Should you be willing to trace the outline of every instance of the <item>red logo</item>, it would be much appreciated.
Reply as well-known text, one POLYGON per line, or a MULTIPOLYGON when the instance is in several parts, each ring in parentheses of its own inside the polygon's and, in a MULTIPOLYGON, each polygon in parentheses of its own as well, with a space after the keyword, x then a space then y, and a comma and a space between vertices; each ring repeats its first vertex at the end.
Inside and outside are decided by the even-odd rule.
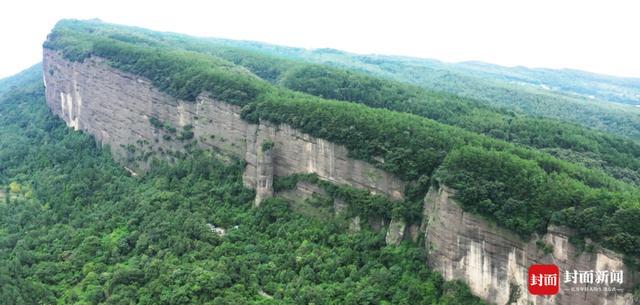
POLYGON ((559 268, 555 265, 531 265, 528 270, 528 289, 531 294, 536 295, 553 295, 558 293, 559 289, 559 268))

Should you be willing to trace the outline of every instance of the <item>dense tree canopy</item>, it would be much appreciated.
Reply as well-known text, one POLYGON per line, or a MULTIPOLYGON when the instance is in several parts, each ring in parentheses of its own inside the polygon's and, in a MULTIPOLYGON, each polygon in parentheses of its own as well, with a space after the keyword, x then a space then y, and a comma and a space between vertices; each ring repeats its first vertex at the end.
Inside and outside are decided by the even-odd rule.
POLYGON ((371 107, 387 109, 415 114, 507 141, 553 152, 557 156, 597 168, 602 168, 613 176, 636 184, 640 184, 640 144, 632 140, 612 135, 556 120, 520 115, 513 112, 494 109, 479 104, 474 101, 450 94, 430 92, 421 88, 388 80, 384 80, 348 71, 314 65, 307 65, 292 70, 282 78, 281 83, 291 89, 327 98, 361 103, 371 107), (568 153, 563 154, 555 153, 558 149, 568 153))
POLYGON ((360 304, 436 304, 441 305, 482 304, 463 283, 447 282, 426 267, 423 249, 406 243, 399 247, 385 246, 384 234, 366 230, 349 234, 344 221, 311 218, 291 212, 288 203, 278 198, 270 199, 259 209, 251 209, 254 192, 243 187, 241 176, 244 167, 241 162, 198 151, 172 165, 157 162, 145 177, 131 177, 112 160, 107 150, 98 147, 91 137, 68 128, 45 107, 42 85, 37 81, 19 85, 0 99, 0 178, 1 192, 9 194, 0 204, 0 304, 360 304), (210 227, 226 228, 226 234, 220 237, 210 227))
MULTIPOLYGON (((343 68, 378 77, 382 77, 416 85, 429 90, 452 93, 462 97, 471 98, 483 104, 540 117, 553 118, 578 124, 610 133, 640 140, 640 108, 622 105, 614 101, 638 105, 638 79, 629 79, 590 74, 585 72, 569 70, 528 69, 524 67, 507 68, 478 62, 446 63, 435 60, 399 56, 355 54, 332 49, 308 49, 280 46, 257 42, 210 38, 206 40, 209 44, 208 49, 239 49, 245 52, 252 51, 256 54, 266 54, 272 57, 285 58, 343 68)), ((185 42, 188 36, 174 34, 169 36, 161 35, 165 40, 185 42)), ((226 59, 220 52, 210 51, 226 59)), ((199 40, 201 49, 204 40, 199 40)))
MULTIPOLYGON (((535 232, 544 232, 548 223, 566 224, 614 249, 637 255, 640 235, 616 218, 637 215, 640 193, 637 188, 620 180, 635 180, 638 146, 635 142, 562 123, 519 116, 477 105, 468 100, 445 94, 427 92, 420 88, 361 75, 352 72, 286 62, 272 58, 276 68, 268 71, 267 66, 257 64, 259 56, 253 53, 245 58, 241 52, 229 59, 245 64, 267 79, 291 88, 311 93, 315 96, 272 85, 230 62, 215 56, 206 42, 199 43, 179 35, 155 33, 148 31, 93 22, 61 21, 49 37, 44 47, 60 50, 70 60, 82 60, 92 55, 106 58, 110 64, 123 70, 149 77, 159 88, 178 98, 193 99, 204 91, 216 97, 243 106, 243 118, 251 122, 262 120, 288 124, 302 131, 346 146, 354 157, 368 161, 408 181, 429 181, 445 183, 459 190, 458 196, 464 207, 494 219, 500 224, 525 236, 535 232), (578 220, 585 212, 611 222, 613 227, 594 229, 591 222, 587 223, 578 220), (607 174, 598 168, 589 169, 579 164, 588 158, 608 163, 607 174), (562 161, 541 150, 525 148, 521 144, 537 148, 548 148, 572 162, 562 161), (356 102, 348 103, 323 99, 317 95, 356 102), (181 40, 187 49, 172 45, 181 40)), ((217 55, 231 53, 223 48, 217 55)), ((427 185, 420 191, 425 194, 427 185)))
POLYGON ((378 166, 408 180, 417 180, 421 177, 431 177, 458 190, 458 197, 466 208, 497 220, 502 225, 524 236, 534 232, 544 232, 550 222, 572 226, 585 236, 601 240, 609 247, 636 255, 640 245, 639 235, 629 236, 632 224, 614 220, 617 214, 640 215, 638 192, 636 188, 616 181, 603 174, 555 159, 549 155, 524 149, 450 127, 445 128, 436 122, 418 119, 410 115, 376 110, 354 104, 326 101, 311 97, 292 94, 295 98, 287 99, 287 95, 272 96, 245 109, 245 117, 251 121, 257 117, 277 123, 287 123, 305 132, 346 145, 354 156, 374 163, 378 161, 371 156, 382 156, 385 161, 378 166), (577 221, 586 210, 599 216, 599 222, 583 222, 577 221), (367 126, 358 129, 352 126, 367 126), (599 226, 605 223, 609 226, 599 226))
MULTIPOLYGON (((258 89, 247 86, 252 80, 228 82, 236 79, 226 74, 220 76, 227 81, 207 75, 221 69, 238 72, 225 63, 214 59, 225 59, 247 69, 264 80, 294 90, 325 98, 361 103, 372 107, 412 113, 499 139, 544 150, 559 158, 580 163, 588 167, 600 169, 617 178, 640 186, 640 144, 633 140, 562 121, 529 116, 516 112, 487 106, 481 101, 368 75, 362 69, 348 70, 291 59, 291 56, 279 57, 271 54, 287 54, 281 46, 255 51, 256 46, 246 43, 194 38, 184 35, 154 32, 142 29, 100 23, 63 21, 52 34, 47 45, 62 48, 67 56, 72 59, 83 58, 91 54, 101 56, 126 58, 115 62, 118 67, 146 76, 155 81, 156 85, 174 96, 192 100, 194 92, 206 90, 230 102, 240 103, 254 99, 258 89), (168 52, 155 52, 152 56, 141 51, 131 52, 127 44, 143 45, 152 48, 174 48, 214 56, 204 57, 193 54, 172 54, 168 52), (166 59, 176 59, 176 56, 192 58, 195 66, 182 63, 187 71, 167 67, 166 59), (85 32, 105 38, 94 43, 92 47, 82 42, 88 39, 74 36, 85 32), (168 69, 173 72, 171 78, 157 76, 167 74, 168 69), (221 86, 205 87, 207 83, 225 84, 221 86), (157 53, 164 53, 163 58, 154 58, 157 53), (208 72, 201 70, 208 65, 208 72), (144 56, 144 62, 137 59, 144 56), (127 66, 135 62, 135 67, 127 66)), ((514 103, 523 99, 517 94, 510 97, 514 103)), ((349 57, 341 52, 332 52, 336 56, 349 57)), ((579 113, 584 107, 566 111, 579 113)), ((380 63, 391 63, 395 61, 379 59, 380 63)), ((608 125, 620 125, 622 121, 618 120, 608 125)), ((561 106, 547 105, 552 108, 561 106)), ((320 53, 331 52, 319 50, 320 53)))

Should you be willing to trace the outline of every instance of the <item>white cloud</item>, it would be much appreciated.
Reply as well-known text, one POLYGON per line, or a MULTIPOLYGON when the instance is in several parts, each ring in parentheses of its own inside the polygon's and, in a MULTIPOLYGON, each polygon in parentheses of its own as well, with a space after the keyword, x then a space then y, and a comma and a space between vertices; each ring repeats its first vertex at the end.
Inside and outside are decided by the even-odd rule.
POLYGON ((3 42, 0 52, 0 77, 12 74, 38 61, 41 54, 41 43, 56 21, 63 18, 99 18, 107 21, 196 35, 255 40, 300 47, 329 47, 363 53, 377 53, 414 56, 452 61, 478 60, 505 65, 521 65, 533 67, 574 68, 609 74, 640 77, 640 42, 637 38, 637 31, 640 27, 640 3, 633 1, 553 1, 549 0, 523 1, 506 0, 392 1, 249 1, 245 0, 225 1, 122 1, 76 1, 70 0, 48 1, 22 0, 0 8, 0 36, 3 42))

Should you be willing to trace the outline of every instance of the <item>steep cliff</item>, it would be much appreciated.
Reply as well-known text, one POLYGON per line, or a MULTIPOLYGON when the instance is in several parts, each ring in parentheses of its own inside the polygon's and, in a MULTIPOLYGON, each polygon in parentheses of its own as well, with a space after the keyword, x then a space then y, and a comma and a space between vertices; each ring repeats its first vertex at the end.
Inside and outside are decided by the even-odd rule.
POLYGON ((546 234, 529 240, 524 240, 517 236, 476 215, 464 212, 458 203, 452 198, 456 192, 444 186, 431 188, 425 199, 425 218, 426 246, 429 253, 429 264, 448 280, 461 279, 469 285, 473 293, 492 303, 503 304, 516 300, 519 305, 535 304, 539 305, 564 304, 634 304, 631 292, 638 279, 632 271, 625 267, 621 256, 607 250, 581 251, 568 241, 572 232, 564 228, 550 227, 546 234), (556 264, 561 271, 601 271, 622 270, 624 275, 623 284, 609 286, 619 290, 610 292, 600 291, 572 291, 581 287, 566 282, 563 275, 560 279, 560 293, 552 297, 535 297, 527 292, 527 281, 528 267, 533 264, 556 264), (520 291, 520 297, 510 299, 510 295, 515 289, 520 291))
POLYGON ((365 162, 349 158, 347 148, 300 132, 286 125, 276 125, 265 122, 250 124, 240 118, 241 107, 212 99, 205 94, 200 95, 195 103, 176 99, 155 89, 148 80, 112 68, 102 59, 93 57, 81 63, 67 61, 58 53, 45 49, 43 62, 47 104, 55 114, 61 117, 70 127, 90 133, 101 143, 110 145, 114 156, 134 171, 146 169, 148 160, 152 157, 168 157, 185 150, 185 146, 196 145, 201 148, 214 149, 244 158, 247 163, 244 179, 246 185, 255 189, 260 178, 265 182, 265 165, 272 164, 274 176, 285 176, 297 173, 315 173, 323 180, 369 190, 374 193, 386 194, 395 199, 403 199, 405 182, 365 162), (273 142, 273 146, 267 153, 260 150, 265 141, 273 142))
MULTIPOLYGON (((58 52, 45 49, 43 65, 47 105, 71 127, 92 134, 99 143, 110 146, 113 156, 134 173, 146 170, 153 158, 173 159, 193 147, 215 150, 244 159, 246 163, 243 179, 246 186, 256 189, 256 205, 273 194, 274 177, 283 177, 298 173, 315 173, 322 180, 366 190, 374 194, 382 194, 396 200, 403 200, 406 182, 366 162, 349 157, 347 148, 301 132, 285 124, 277 125, 267 121, 251 124, 241 118, 241 107, 211 98, 208 94, 200 94, 194 102, 173 98, 153 87, 148 79, 114 69, 103 58, 91 57, 82 62, 72 62, 64 59, 58 52)), ((430 255, 429 264, 442 273, 446 279, 460 279, 468 283, 474 293, 491 302, 506 304, 516 287, 520 288, 519 304, 632 304, 630 293, 635 282, 631 270, 625 269, 624 293, 610 292, 605 295, 565 291, 553 298, 533 298, 526 293, 527 267, 533 263, 546 262, 558 264, 563 269, 591 270, 624 268, 621 257, 606 251, 592 253, 580 252, 568 242, 568 233, 550 227, 549 233, 537 240, 525 241, 477 216, 466 213, 450 198, 452 191, 443 187, 430 190, 425 199, 425 215, 422 228, 430 255), (553 245, 553 252, 546 254, 540 247, 540 242, 553 245)), ((368 225, 374 229, 387 229, 386 240, 388 244, 397 244, 408 237, 416 241, 419 235, 418 226, 408 226, 401 220, 368 219, 368 225)), ((300 182, 296 189, 287 195, 292 197, 322 193, 322 189, 300 182)), ((352 220, 352 230, 358 230, 362 224, 359 216, 352 220)), ((334 211, 344 210, 344 203, 334 201, 334 211)))

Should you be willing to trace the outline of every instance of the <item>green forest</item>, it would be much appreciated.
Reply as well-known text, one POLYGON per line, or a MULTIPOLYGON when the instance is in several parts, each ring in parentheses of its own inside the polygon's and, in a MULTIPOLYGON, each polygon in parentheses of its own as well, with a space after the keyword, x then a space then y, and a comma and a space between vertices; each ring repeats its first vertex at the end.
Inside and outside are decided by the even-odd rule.
MULTIPOLYGON (((0 80, 0 304, 408 304, 448 305, 483 304, 464 283, 445 281, 440 274, 429 269, 425 247, 407 240, 396 246, 386 246, 384 230, 349 230, 349 217, 401 219, 410 224, 421 224, 423 199, 428 189, 444 185, 456 189, 456 198, 463 208, 527 239, 545 232, 550 224, 568 226, 577 232, 570 241, 586 252, 602 247, 621 252, 632 271, 640 270, 640 148, 637 117, 612 106, 578 102, 565 95, 477 81, 474 77, 493 75, 496 68, 469 65, 443 74, 426 73, 441 65, 407 58, 360 56, 329 49, 309 51, 256 43, 192 37, 110 24, 99 21, 60 20, 46 40, 43 48, 61 53, 69 61, 82 62, 98 56, 117 69, 144 77, 169 96, 193 102, 202 94, 242 107, 241 118, 251 123, 286 124, 302 132, 347 147, 350 157, 365 161, 406 181, 405 201, 397 201, 359 189, 323 181, 313 174, 298 174, 274 179, 275 192, 293 189, 301 181, 312 183, 348 204, 346 215, 331 217, 299 212, 294 203, 276 195, 254 208, 255 192, 243 186, 244 160, 184 145, 189 154, 176 153, 172 163, 152 158, 149 172, 135 177, 113 160, 108 146, 102 147, 90 135, 70 129, 46 107, 42 82, 42 65, 38 64, 13 77, 0 80), (585 107, 568 115, 558 114, 578 105, 585 107)), ((196 142, 192 124, 177 128, 150 116, 149 125, 180 141, 196 142)), ((511 70, 508 79, 534 83, 545 72, 511 70)), ((592 94, 580 84, 563 80, 575 74, 561 74, 554 80, 579 93, 592 94)), ((262 148, 278 150, 277 144, 266 141, 262 148)))
MULTIPOLYGON (((81 61, 91 56, 105 57, 113 67, 148 77, 158 88, 175 97, 191 100, 203 92, 209 92, 213 97, 243 106, 243 118, 251 123, 263 119, 277 124, 285 123, 312 135, 345 145, 353 157, 368 161, 407 181, 430 181, 434 185, 444 183, 458 190, 458 198, 467 210, 480 213, 527 238, 534 232, 543 233, 550 223, 574 227, 580 236, 588 237, 609 248, 634 256, 640 255, 640 232, 629 219, 640 219, 640 192, 633 182, 637 163, 638 144, 629 139, 604 134, 573 125, 547 124, 534 118, 525 118, 515 123, 509 121, 508 115, 460 98, 450 98, 445 94, 428 94, 416 87, 378 80, 348 72, 334 72, 325 76, 307 72, 282 82, 307 93, 276 85, 215 55, 172 46, 161 39, 165 34, 89 21, 60 21, 49 37, 44 47, 60 51, 68 60, 81 61), (584 166, 583 160, 562 160, 538 148, 559 146, 598 159, 630 175, 621 177, 606 168, 584 166), (482 118, 489 118, 488 123, 506 121, 507 135, 490 134, 492 129, 475 126, 482 118), (351 100, 359 103, 324 99, 325 94, 330 98, 351 100), (471 132, 478 129, 492 136, 471 132), (460 114, 463 119, 448 118, 460 114), (342 84, 336 85, 331 81, 336 79, 342 84)), ((421 194, 425 194, 429 185, 422 185, 421 194)), ((173 41, 172 34, 166 34, 167 41, 173 41)), ((315 71, 304 66, 302 71, 315 71)), ((295 68, 288 73, 300 73, 295 68)))
POLYGON ((132 177, 112 160, 106 148, 100 148, 90 136, 71 130, 46 108, 38 70, 25 73, 33 80, 16 82, 0 100, 0 208, 0 304, 373 304, 436 304, 440 305, 483 304, 460 282, 444 282, 442 277, 426 267, 424 250, 409 243, 397 247, 385 245, 384 233, 365 230, 349 233, 345 221, 321 219, 291 213, 289 203, 277 198, 265 201, 260 209, 252 209, 254 192, 242 186, 243 163, 196 150, 175 164, 156 163, 145 177, 132 177), (222 237, 211 230, 211 226, 227 229, 222 237))
MULTIPOLYGON (((640 109, 629 105, 638 105, 638 80, 597 75, 581 71, 565 70, 529 69, 522 67, 509 68, 478 62, 445 63, 438 60, 384 55, 369 55, 355 54, 332 49, 305 49, 275 45, 259 42, 209 38, 205 40, 198 39, 197 49, 205 50, 235 62, 238 60, 251 63, 259 67, 265 65, 251 59, 269 56, 321 64, 416 85, 429 90, 451 93, 461 97, 473 99, 483 104, 506 109, 519 113, 561 120, 635 139, 640 139, 640 109)), ((163 35, 156 35, 156 37, 173 42, 185 43, 191 47, 189 36, 175 34, 163 35)))

